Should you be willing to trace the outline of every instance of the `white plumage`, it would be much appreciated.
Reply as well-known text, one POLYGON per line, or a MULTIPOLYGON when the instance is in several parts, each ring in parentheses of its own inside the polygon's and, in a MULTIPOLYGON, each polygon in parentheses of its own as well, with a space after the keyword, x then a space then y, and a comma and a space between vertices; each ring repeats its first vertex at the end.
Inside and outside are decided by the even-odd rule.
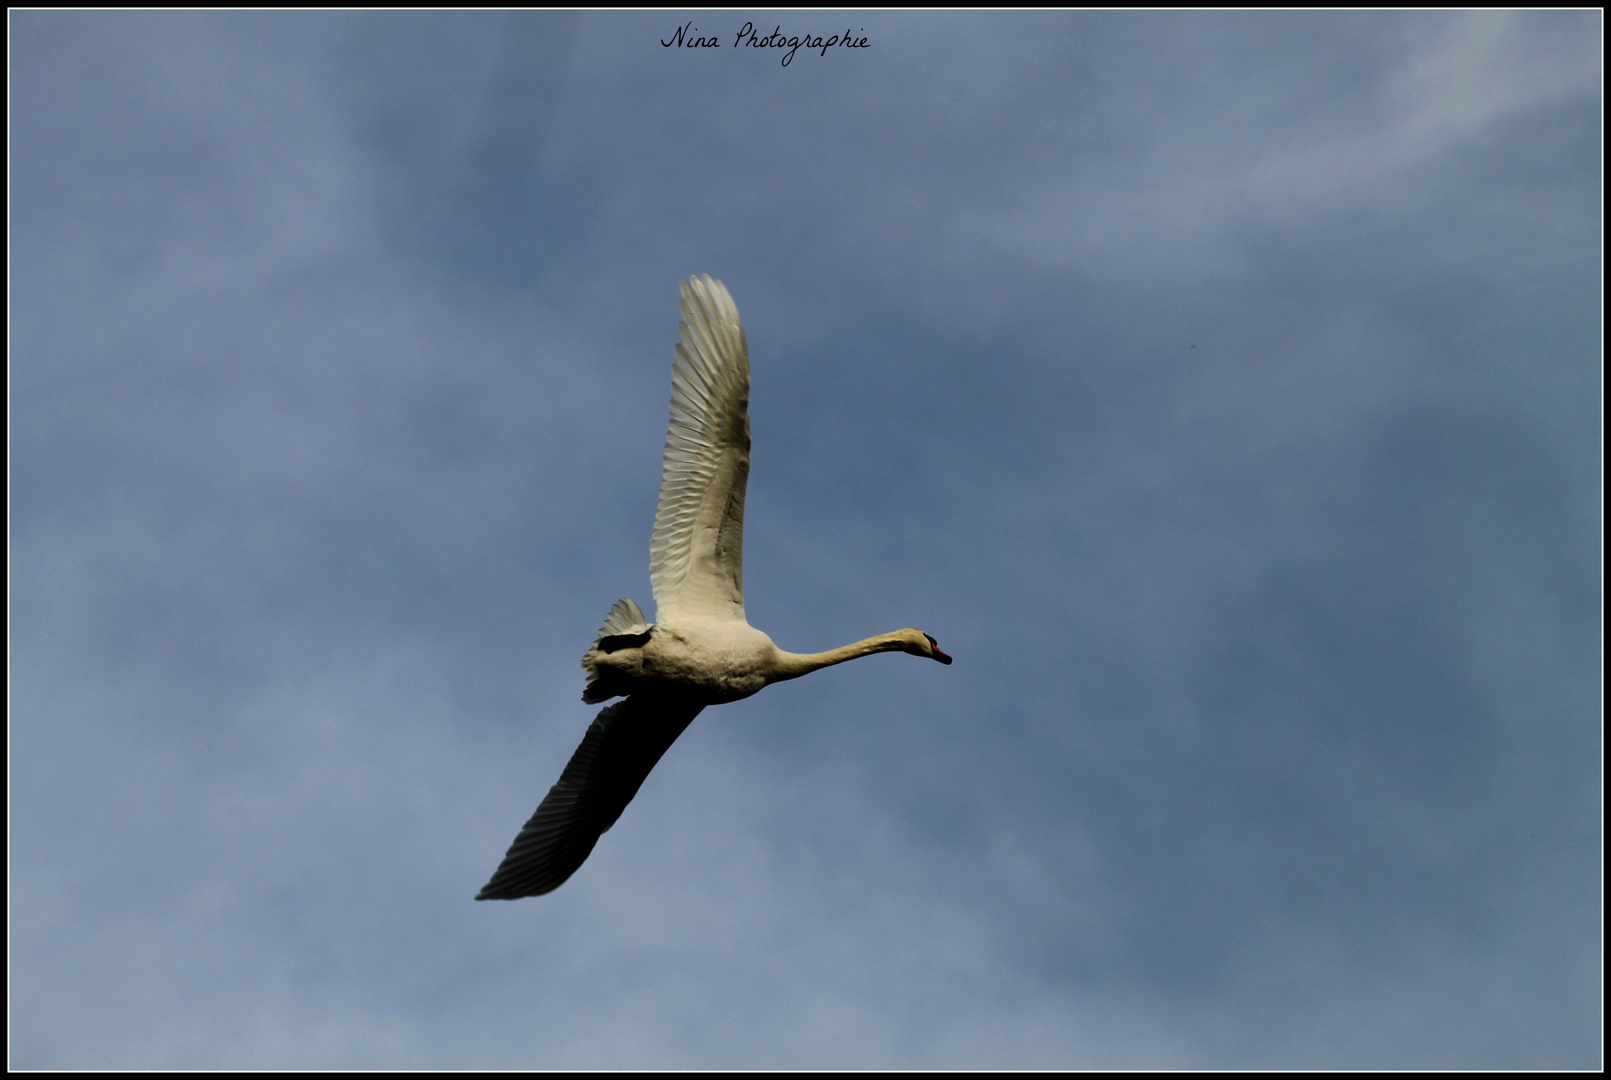
POLYGON ((750 433, 748 418, 749 367, 746 341, 735 305, 724 286, 707 275, 682 285, 682 317, 672 374, 671 417, 666 440, 661 491, 650 546, 650 572, 659 623, 683 620, 745 621, 742 596, 742 539, 744 500, 749 467, 750 433))

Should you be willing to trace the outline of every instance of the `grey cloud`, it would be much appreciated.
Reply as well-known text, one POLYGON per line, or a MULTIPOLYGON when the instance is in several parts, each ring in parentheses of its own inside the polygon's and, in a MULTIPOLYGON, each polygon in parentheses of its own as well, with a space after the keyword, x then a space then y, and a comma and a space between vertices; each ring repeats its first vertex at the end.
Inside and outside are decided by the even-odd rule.
POLYGON ((756 50, 667 51, 665 14, 32 13, 12 17, 12 1064, 24 1067, 1045 1066, 1594 1067, 1599 1052, 1599 55, 1593 14, 866 14, 871 50, 778 62, 756 50), (574 880, 549 898, 487 910, 470 899, 582 733, 580 651, 616 596, 643 601, 680 276, 722 276, 743 311, 755 369, 746 605, 784 648, 819 648, 898 625, 924 626, 958 659, 951 669, 875 657, 701 716, 574 880))

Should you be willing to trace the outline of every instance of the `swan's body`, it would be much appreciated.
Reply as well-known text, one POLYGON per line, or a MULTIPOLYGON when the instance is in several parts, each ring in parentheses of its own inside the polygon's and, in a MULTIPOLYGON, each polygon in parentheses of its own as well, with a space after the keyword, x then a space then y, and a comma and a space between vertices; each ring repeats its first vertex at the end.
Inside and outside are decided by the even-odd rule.
POLYGON ((724 286, 707 275, 684 284, 662 484, 650 549, 657 622, 650 624, 632 600, 617 600, 582 663, 589 678, 583 702, 596 703, 627 696, 598 715, 557 783, 528 822, 477 899, 513 899, 552 892, 582 864, 601 834, 615 822, 663 753, 705 706, 743 699, 774 683, 875 652, 901 651, 950 663, 933 638, 915 628, 895 631, 823 653, 795 654, 778 649, 767 635, 746 623, 742 593, 742 528, 750 443, 747 413, 749 375, 747 348, 737 310, 724 286))

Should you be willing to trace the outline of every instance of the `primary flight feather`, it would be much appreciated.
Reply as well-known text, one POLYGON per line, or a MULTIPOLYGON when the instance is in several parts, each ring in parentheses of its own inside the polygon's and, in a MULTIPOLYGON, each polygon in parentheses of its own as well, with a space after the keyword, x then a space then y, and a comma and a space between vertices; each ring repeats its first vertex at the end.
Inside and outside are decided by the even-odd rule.
POLYGON ((582 700, 591 704, 626 696, 597 715, 561 776, 519 834, 477 899, 515 899, 552 892, 580 867, 600 837, 617 820, 656 763, 704 707, 749 697, 765 686, 871 653, 897 650, 951 664, 932 637, 917 629, 898 630, 820 654, 794 654, 778 649, 767 635, 747 625, 742 596, 742 530, 750 444, 748 415, 749 371, 747 347, 737 309, 724 285, 706 275, 682 284, 681 320, 672 373, 671 409, 659 501, 650 546, 651 582, 657 610, 653 625, 630 598, 616 601, 582 663, 588 679, 582 700))

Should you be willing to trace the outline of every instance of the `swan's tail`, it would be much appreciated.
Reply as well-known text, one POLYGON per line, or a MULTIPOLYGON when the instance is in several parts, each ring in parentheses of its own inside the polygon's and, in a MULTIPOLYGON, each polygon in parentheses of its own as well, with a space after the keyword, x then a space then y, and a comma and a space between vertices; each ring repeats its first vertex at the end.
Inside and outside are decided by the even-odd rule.
POLYGON ((595 663, 598 657, 624 648, 641 646, 648 641, 652 629, 638 605, 630 599, 622 598, 612 606, 594 642, 582 659, 582 664, 588 680, 582 699, 584 703, 595 704, 629 692, 626 688, 613 685, 614 681, 595 663))

